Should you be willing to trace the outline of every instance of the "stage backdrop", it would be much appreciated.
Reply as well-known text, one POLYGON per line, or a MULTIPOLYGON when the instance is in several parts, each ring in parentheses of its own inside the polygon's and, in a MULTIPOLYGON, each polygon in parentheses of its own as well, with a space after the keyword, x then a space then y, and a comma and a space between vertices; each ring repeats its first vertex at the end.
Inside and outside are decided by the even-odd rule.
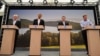
MULTIPOLYGON (((20 34, 18 38, 19 38, 17 42, 17 46, 29 46, 30 36, 30 32, 28 26, 32 24, 34 19, 36 19, 38 14, 40 13, 44 16, 42 18, 45 22, 45 30, 43 31, 42 38, 42 46, 58 46, 59 44, 59 33, 57 29, 57 25, 58 21, 60 21, 62 16, 66 16, 66 22, 67 20, 70 24, 71 25, 73 26, 73 30, 71 32, 71 44, 74 45, 80 45, 84 44, 83 41, 82 36, 80 30, 81 32, 80 22, 83 18, 84 13, 85 14, 88 15, 88 19, 90 19, 95 25, 94 15, 94 11, 92 10, 63 10, 65 9, 57 10, 29 10, 31 9, 27 10, 29 9, 25 10, 19 10, 15 9, 13 10, 14 9, 10 10, 9 15, 9 19, 8 23, 10 23, 12 21, 12 17, 14 14, 18 14, 20 18, 19 20, 21 21, 21 25, 20 34)), ((35 39, 35 36, 34 37, 35 39)))

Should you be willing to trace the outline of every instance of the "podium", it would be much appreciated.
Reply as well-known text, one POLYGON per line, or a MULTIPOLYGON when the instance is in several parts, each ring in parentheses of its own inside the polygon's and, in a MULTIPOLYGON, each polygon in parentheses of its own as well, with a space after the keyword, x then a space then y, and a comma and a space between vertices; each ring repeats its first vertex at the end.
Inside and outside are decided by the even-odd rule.
POLYGON ((29 56, 40 56, 41 54, 41 38, 42 30, 45 28, 41 25, 37 26, 39 25, 29 25, 29 27, 31 31, 31 35, 30 38, 31 36, 30 41, 30 49, 29 56))
POLYGON ((71 43, 70 39, 70 35, 72 28, 72 26, 64 26, 60 25, 59 24, 58 29, 60 32, 60 56, 71 56, 71 44, 70 41, 71 43))
POLYGON ((89 56, 100 56, 100 26, 97 26, 93 27, 89 26, 84 29, 87 31, 87 35, 88 45, 89 56))
POLYGON ((13 54, 14 43, 16 31, 17 28, 18 30, 18 27, 14 25, 2 25, 3 31, 2 44, 1 45, 0 56, 3 55, 9 55, 13 54))

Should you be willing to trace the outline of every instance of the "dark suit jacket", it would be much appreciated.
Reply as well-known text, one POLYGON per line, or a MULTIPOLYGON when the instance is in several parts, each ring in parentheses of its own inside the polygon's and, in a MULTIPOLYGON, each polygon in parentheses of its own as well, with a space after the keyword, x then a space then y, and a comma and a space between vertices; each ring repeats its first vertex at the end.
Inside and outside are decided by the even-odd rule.
POLYGON ((20 21, 16 21, 15 25, 19 28, 21 28, 21 22, 20 21))
MULTIPOLYGON (((21 21, 16 21, 15 25, 19 28, 21 28, 21 21)), ((8 25, 13 25, 13 20, 9 20, 8 23, 8 25)))
MULTIPOLYGON (((17 45, 17 43, 19 32, 18 28, 16 31, 15 37, 15 41, 14 48, 13 52, 15 52, 15 48, 17 45)), ((15 25, 19 28, 21 28, 21 21, 16 21, 15 25)), ((13 25, 13 21, 12 19, 11 25, 13 25)))
MULTIPOLYGON (((16 21, 15 25, 19 28, 21 28, 21 22, 20 21, 16 21)), ((16 36, 19 35, 19 30, 16 30, 16 36)), ((12 20, 11 25, 13 25, 13 21, 12 20)))
MULTIPOLYGON (((63 23, 64 22, 60 21, 59 20, 58 25, 63 25, 63 23)), ((69 22, 65 21, 65 25, 69 25, 69 22)))
MULTIPOLYGON (((46 26, 45 25, 45 24, 44 20, 41 19, 40 22, 39 26, 40 25, 46 26)), ((33 21, 33 25, 38 25, 38 19, 36 19, 33 21)))

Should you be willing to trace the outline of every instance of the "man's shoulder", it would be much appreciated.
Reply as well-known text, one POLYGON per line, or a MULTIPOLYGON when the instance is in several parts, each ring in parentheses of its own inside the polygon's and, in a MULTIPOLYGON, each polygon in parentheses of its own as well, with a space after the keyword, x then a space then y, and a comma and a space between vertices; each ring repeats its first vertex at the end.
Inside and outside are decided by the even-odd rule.
POLYGON ((19 19, 17 22, 21 22, 19 19))
POLYGON ((66 21, 64 22, 68 23, 70 22, 66 21))
POLYGON ((18 20, 18 21, 15 22, 18 24, 20 24, 22 22, 18 20))
POLYGON ((41 21, 44 21, 42 18, 41 21))

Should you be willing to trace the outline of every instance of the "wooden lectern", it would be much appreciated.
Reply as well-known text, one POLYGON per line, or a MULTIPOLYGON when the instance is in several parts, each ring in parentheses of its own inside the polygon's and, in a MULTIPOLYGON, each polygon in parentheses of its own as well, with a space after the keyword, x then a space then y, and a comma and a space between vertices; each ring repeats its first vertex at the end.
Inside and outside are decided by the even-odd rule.
POLYGON ((13 54, 14 43, 16 31, 17 28, 18 30, 18 27, 14 25, 2 25, 3 33, 2 44, 1 45, 0 56, 3 55, 9 55, 13 54))
POLYGON ((42 31, 44 28, 45 27, 41 25, 37 26, 39 25, 29 25, 29 27, 31 31, 31 35, 30 38, 31 36, 30 41, 30 49, 29 56, 40 56, 41 54, 41 37, 42 31))
POLYGON ((94 27, 88 26, 88 27, 84 29, 87 31, 87 35, 88 45, 89 56, 100 56, 100 33, 99 29, 100 31, 100 26, 96 26, 94 27))
POLYGON ((72 28, 72 26, 64 26, 60 25, 59 24, 58 29, 60 32, 60 56, 71 56, 71 44, 70 41, 71 43, 70 38, 71 38, 70 35, 72 28))

